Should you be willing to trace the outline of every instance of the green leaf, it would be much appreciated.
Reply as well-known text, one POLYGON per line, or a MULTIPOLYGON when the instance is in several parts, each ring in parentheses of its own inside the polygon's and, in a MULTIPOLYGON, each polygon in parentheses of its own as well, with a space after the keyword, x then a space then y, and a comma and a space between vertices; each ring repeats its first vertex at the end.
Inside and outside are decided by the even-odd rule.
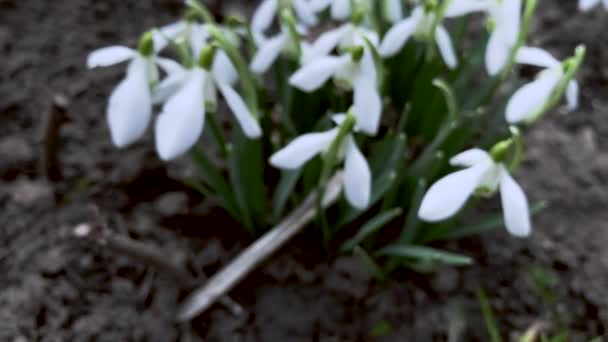
POLYGON ((368 254, 364 249, 359 246, 355 246, 353 250, 353 254, 359 258, 368 268, 377 280, 384 281, 385 276, 378 264, 374 261, 373 257, 368 254))
POLYGON ((266 220, 265 214, 266 210, 264 179, 264 166, 261 142, 260 140, 250 140, 243 134, 241 130, 234 130, 232 136, 233 145, 229 147, 228 164, 228 168, 233 189, 236 195, 237 202, 243 214, 243 223, 251 233, 255 233, 257 227, 265 226, 266 220))
POLYGON ((275 190, 273 197, 273 217, 275 221, 279 220, 283 212, 288 199, 293 193, 296 185, 302 174, 302 168, 295 170, 282 171, 281 176, 275 190))
POLYGON ((486 324, 486 327, 490 336, 490 342, 502 342, 499 331, 497 322, 494 316, 493 311, 488 300, 484 290, 480 288, 477 292, 478 302, 479 300, 481 310, 486 324))
POLYGON ((381 249, 376 254, 376 256, 394 256, 404 258, 408 258, 425 261, 437 262, 450 265, 459 266, 470 265, 473 261, 471 257, 467 256, 443 251, 428 247, 409 245, 394 244, 381 249))
POLYGON ((342 251, 345 252, 353 249, 368 237, 376 233, 383 227, 391 221, 402 214, 402 208, 394 208, 394 209, 382 212, 375 216, 363 225, 356 235, 352 238, 348 240, 344 243, 342 247, 342 251))
MULTIPOLYGON (((444 230, 439 230, 435 233, 425 237, 424 240, 424 244, 432 241, 451 240, 460 239, 469 236, 482 234, 504 226, 504 218, 502 213, 497 213, 486 218, 475 224, 461 226, 453 228, 448 228, 444 230)), ((540 202, 533 205, 530 210, 530 214, 531 216, 535 215, 547 207, 546 202, 540 202)))
MULTIPOLYGON (((221 206, 227 210, 234 218, 240 221, 242 220, 242 213, 239 209, 232 189, 225 179, 222 173, 207 157, 200 147, 196 146, 191 149, 190 155, 195 165, 201 174, 207 185, 211 188, 214 195, 218 200, 221 206)), ((198 186, 197 190, 201 190, 198 186)))

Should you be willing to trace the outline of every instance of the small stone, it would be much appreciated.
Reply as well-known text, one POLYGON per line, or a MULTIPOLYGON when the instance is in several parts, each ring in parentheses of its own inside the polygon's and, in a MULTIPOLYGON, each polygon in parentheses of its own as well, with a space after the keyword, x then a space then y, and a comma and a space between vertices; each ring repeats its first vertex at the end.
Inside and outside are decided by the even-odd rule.
POLYGON ((12 190, 12 200, 19 205, 30 206, 44 204, 51 204, 54 196, 53 191, 50 185, 44 182, 25 180, 21 180, 16 182, 12 190))
POLYGON ((42 272, 47 275, 55 275, 65 268, 64 267, 67 261, 63 248, 57 247, 49 250, 40 257, 38 263, 40 267, 42 272))
POLYGON ((188 198, 186 194, 182 192, 171 192, 163 195, 155 201, 155 205, 154 206, 156 210, 161 216, 166 217, 174 216, 178 214, 183 213, 187 211, 188 203, 188 198))
POLYGON ((32 165, 34 158, 34 152, 32 148, 26 140, 19 136, 10 136, 1 140, 0 141, 0 161, 0 178, 7 179, 12 179, 18 176, 18 174, 32 165))

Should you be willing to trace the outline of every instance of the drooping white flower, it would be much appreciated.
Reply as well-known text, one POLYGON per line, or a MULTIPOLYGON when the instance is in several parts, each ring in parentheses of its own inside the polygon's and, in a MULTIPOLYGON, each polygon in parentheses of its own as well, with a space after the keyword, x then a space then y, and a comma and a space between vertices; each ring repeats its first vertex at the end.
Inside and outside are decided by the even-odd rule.
MULTIPOLYGON (((517 90, 512 96, 507 104, 506 113, 506 118, 509 123, 516 123, 528 121, 542 109, 549 99, 556 87, 565 75, 562 64, 550 54, 543 49, 531 47, 522 47, 517 51, 516 58, 516 62, 520 64, 526 64, 545 68, 534 81, 528 83, 517 90)), ((570 81, 566 90, 566 97, 569 109, 574 110, 578 104, 578 97, 579 87, 576 80, 570 81)))
POLYGON ((371 52, 366 48, 360 47, 362 53, 358 61, 351 53, 340 56, 328 56, 318 58, 304 65, 289 78, 289 84, 305 92, 311 92, 319 88, 326 82, 333 77, 337 84, 354 91, 354 110, 357 117, 357 125, 365 134, 374 135, 378 132, 382 109, 382 101, 377 85, 377 70, 371 52))
POLYGON ((605 9, 608 10, 608 0, 579 0, 579 9, 582 11, 587 11, 598 5, 602 3, 605 9))
MULTIPOLYGON (((263 0, 253 14, 251 25, 253 31, 264 32, 270 28, 279 10, 280 0, 263 0)), ((306 26, 312 26, 317 25, 318 21, 315 6, 312 5, 310 0, 291 0, 286 3, 290 4, 300 22, 306 26)))
MULTIPOLYGON (((339 158, 344 160, 344 189, 346 198, 352 206, 361 209, 366 208, 369 204, 371 189, 371 172, 368 164, 365 158, 357 146, 352 134, 348 134, 344 139, 340 149, 339 158)), ((281 169, 293 170, 301 167, 307 162, 317 155, 327 152, 338 135, 339 129, 337 127, 325 132, 315 133, 310 133, 299 136, 282 149, 273 154, 270 158, 271 165, 281 169)), ((339 125, 345 118, 345 114, 338 114, 334 117, 334 121, 339 125)), ((355 126, 355 132, 359 128, 355 126)))
MULTIPOLYGON (((411 16, 396 23, 389 30, 384 37, 380 45, 379 50, 380 55, 384 57, 389 57, 398 53, 412 36, 426 37, 432 33, 433 25, 435 18, 435 12, 426 12, 423 6, 417 6, 412 12, 411 16)), ((438 25, 434 33, 434 39, 438 47, 440 53, 446 65, 453 70, 457 65, 457 59, 450 36, 443 25, 438 25)))
POLYGON ((391 23, 395 24, 403 18, 403 9, 401 0, 383 0, 383 14, 386 20, 391 23))
POLYGON ((318 37, 315 42, 303 50, 302 64, 310 63, 320 57, 328 56, 334 49, 344 50, 360 46, 365 46, 369 42, 376 48, 380 40, 377 32, 363 26, 350 23, 346 23, 334 29, 325 32, 318 37))
MULTIPOLYGON (((274 63, 282 53, 296 55, 298 51, 298 43, 300 46, 302 52, 308 47, 301 41, 296 41, 287 27, 282 27, 281 31, 276 35, 267 39, 261 34, 256 37, 258 48, 250 63, 250 67, 253 72, 259 74, 265 73, 274 63)), ((300 33, 305 33, 306 29, 303 27, 297 27, 296 30, 300 33)))
POLYGON ((250 138, 258 138, 262 133, 260 125, 251 113, 245 102, 228 81, 222 76, 221 72, 214 69, 208 71, 198 65, 190 69, 182 68, 171 74, 156 87, 154 97, 157 103, 165 102, 156 123, 156 145, 159 156, 164 160, 173 159, 188 151, 198 140, 203 130, 206 108, 214 111, 218 91, 223 96, 228 106, 235 116, 243 132, 250 138))
POLYGON ((150 121, 152 108, 150 85, 158 80, 158 72, 156 64, 169 65, 169 61, 157 57, 153 55, 145 56, 135 50, 121 46, 112 46, 96 50, 89 54, 87 61, 87 68, 103 67, 129 61, 126 76, 113 91, 110 96, 106 114, 113 144, 120 148, 130 145, 143 135, 150 121))
POLYGON ((490 75, 495 75, 499 73, 508 62, 509 57, 512 50, 515 46, 519 37, 521 21, 521 0, 451 0, 445 12, 445 17, 455 17, 464 15, 472 12, 483 11, 489 14, 491 26, 493 27, 486 49, 485 58, 486 69, 490 75))
POLYGON ((449 174, 432 185, 425 195, 418 212, 418 216, 422 219, 429 222, 436 222, 444 220, 456 214, 466 203, 476 190, 481 190, 485 193, 494 193, 499 189, 502 203, 505 226, 512 235, 520 237, 529 236, 531 229, 528 201, 522 189, 511 176, 504 164, 495 162, 487 152, 479 149, 471 149, 454 156, 450 161, 451 165, 465 167, 465 169, 449 174))
POLYGON ((351 6, 351 0, 311 0, 311 4, 315 11, 319 12, 324 10, 330 8, 331 17, 335 20, 344 20, 348 19, 351 15, 352 11, 351 6))
MULTIPOLYGON (((181 20, 176 22, 162 27, 154 32, 154 45, 157 52, 161 51, 169 45, 170 41, 180 42, 181 41, 186 41, 190 47, 193 58, 196 59, 199 53, 204 46, 209 43, 211 36, 209 32, 209 25, 197 23, 192 21, 181 20)), ((238 73, 235 67, 229 58, 223 50, 218 50, 213 63, 212 67, 216 75, 220 75, 229 84, 234 85, 238 80, 238 73)), ((240 42, 238 36, 231 30, 220 27, 225 37, 227 37, 234 46, 239 46, 240 42)))

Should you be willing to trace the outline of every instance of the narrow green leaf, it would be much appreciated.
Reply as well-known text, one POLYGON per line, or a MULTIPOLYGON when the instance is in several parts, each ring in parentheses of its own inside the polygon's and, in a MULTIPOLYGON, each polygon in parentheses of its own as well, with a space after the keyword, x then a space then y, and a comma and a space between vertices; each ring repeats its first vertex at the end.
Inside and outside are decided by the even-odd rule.
POLYGON ((288 199, 293 193, 295 187, 302 174, 302 168, 295 170, 282 171, 281 176, 277 185, 275 191, 273 195, 273 217, 275 221, 280 219, 283 212, 288 199))
POLYGON ((256 227, 264 226, 266 222, 264 175, 264 167, 261 144, 261 140, 250 140, 243 134, 241 130, 234 130, 232 136, 233 145, 229 149, 228 164, 228 168, 232 185, 240 208, 243 215, 243 222, 248 229, 253 233, 256 227))
POLYGON ((196 146, 191 149, 190 155, 195 165, 201 173, 202 177, 219 200, 221 205, 237 220, 242 220, 242 214, 237 205, 235 196, 232 189, 225 179, 221 172, 207 157, 200 147, 196 146))
POLYGON ((423 178, 418 180, 414 194, 410 203, 409 211, 403 228, 401 233, 397 241, 401 244, 407 244, 412 242, 416 236, 418 226, 420 225, 420 220, 418 217, 418 211, 424 195, 427 188, 427 181, 423 178))
POLYGON ((499 331, 497 322, 494 316, 493 311, 485 293, 484 289, 480 289, 476 292, 480 306, 486 325, 486 327, 490 336, 490 340, 493 342, 502 342, 499 331))
MULTIPOLYGON (((430 235, 424 239, 424 243, 435 241, 460 239, 469 236, 482 234, 504 226, 504 218, 502 213, 494 214, 478 223, 474 224, 451 228, 449 228, 430 235)), ((530 210, 530 214, 531 216, 535 215, 547 207, 546 202, 540 202, 533 205, 530 210)))
POLYGON ((471 257, 467 256, 443 251, 428 247, 409 245, 394 244, 381 249, 376 254, 376 256, 393 256, 405 258, 409 258, 424 261, 436 262, 450 265, 459 266, 469 265, 473 262, 471 257))
POLYGON ((342 251, 345 252, 353 249, 368 237, 376 233, 383 227, 394 219, 402 214, 402 208, 393 208, 393 209, 380 213, 365 223, 354 237, 348 240, 344 243, 342 247, 342 251))
POLYGON ((383 281, 385 278, 385 276, 378 264, 374 261, 373 257, 368 254, 364 249, 359 246, 355 246, 353 250, 353 254, 361 259, 364 263, 369 269, 376 279, 383 281))

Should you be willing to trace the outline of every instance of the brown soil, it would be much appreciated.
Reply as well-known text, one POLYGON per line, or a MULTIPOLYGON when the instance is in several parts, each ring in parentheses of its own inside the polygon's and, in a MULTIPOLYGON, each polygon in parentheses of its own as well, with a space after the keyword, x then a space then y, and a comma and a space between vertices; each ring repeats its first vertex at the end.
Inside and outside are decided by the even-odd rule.
POLYGON ((105 100, 122 73, 120 66, 91 72, 84 69, 86 54, 95 48, 115 44, 132 44, 144 29, 174 20, 181 10, 181 1, 0 0, 0 228, 0 340, 5 341, 216 341, 352 341, 356 340, 403 341, 445 340, 449 330, 464 322, 464 340, 488 340, 474 290, 485 288, 505 336, 525 330, 540 319, 568 328, 574 341, 604 335, 608 322, 608 192, 605 185, 608 178, 608 41, 608 15, 600 10, 587 14, 576 14, 575 1, 543 1, 541 21, 534 32, 535 42, 564 57, 581 41, 589 47, 589 55, 579 79, 582 85, 581 109, 565 116, 558 110, 528 133, 528 161, 517 175, 532 200, 547 200, 551 206, 535 219, 535 232, 529 240, 512 239, 503 231, 449 244, 449 249, 474 255, 477 264, 466 268, 446 268, 431 276, 403 271, 390 283, 376 283, 357 260, 347 256, 328 261, 318 251, 315 233, 305 233, 230 293, 247 311, 237 318, 219 305, 188 325, 173 322, 177 303, 190 288, 166 275, 139 262, 69 237, 72 226, 87 219, 87 204, 96 203, 108 217, 113 230, 162 249, 168 256, 187 260, 192 271, 212 274, 252 240, 231 220, 174 179, 190 169, 185 159, 166 167, 156 159, 150 139, 120 152, 111 145, 104 119, 105 100), (60 94, 70 100, 60 132, 60 181, 48 182, 40 166, 43 153, 43 130, 55 97, 60 94), (556 299, 549 305, 529 279, 531 267, 554 270, 559 280, 550 290, 556 299))

